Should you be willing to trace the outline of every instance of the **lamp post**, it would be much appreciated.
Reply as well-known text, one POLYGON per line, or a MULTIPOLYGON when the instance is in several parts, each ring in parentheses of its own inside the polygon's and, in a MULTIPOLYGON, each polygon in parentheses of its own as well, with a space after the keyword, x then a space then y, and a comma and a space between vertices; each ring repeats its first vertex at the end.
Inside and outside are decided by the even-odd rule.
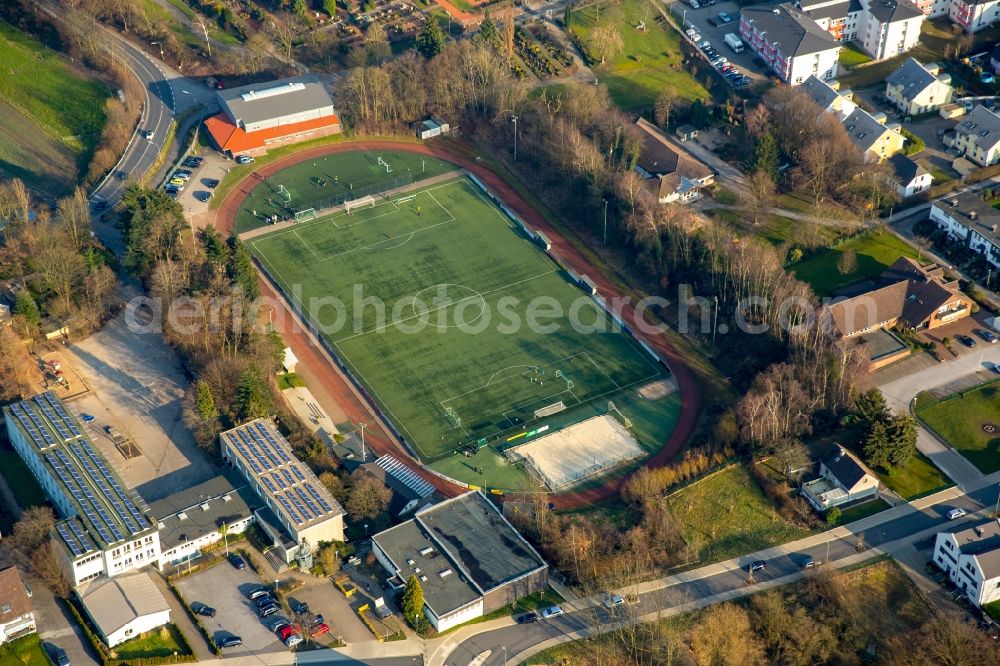
POLYGON ((517 117, 516 115, 511 118, 514 128, 514 133, 513 154, 513 158, 515 162, 517 158, 517 117))
POLYGON ((163 51, 162 42, 156 41, 152 41, 154 42, 150 42, 150 45, 156 45, 159 47, 160 55, 161 60, 164 60, 164 53, 163 51))
POLYGON ((504 659, 503 664, 504 662, 504 666, 507 666, 507 649, 504 645, 503 647, 504 659))
POLYGON ((603 223, 603 245, 606 246, 607 234, 607 211, 608 201, 606 198, 602 200, 604 204, 603 223))

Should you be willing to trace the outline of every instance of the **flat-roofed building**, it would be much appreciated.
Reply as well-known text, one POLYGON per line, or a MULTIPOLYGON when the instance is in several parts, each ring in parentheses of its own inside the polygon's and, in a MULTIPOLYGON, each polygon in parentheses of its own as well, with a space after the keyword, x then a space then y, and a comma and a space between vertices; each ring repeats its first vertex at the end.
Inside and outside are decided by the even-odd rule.
MULTIPOLYGON (((221 454, 224 460, 235 468, 248 482, 250 488, 261 500, 264 506, 257 513, 258 523, 273 540, 277 551, 287 564, 297 557, 301 565, 312 550, 322 542, 344 541, 344 510, 307 466, 296 458, 289 443, 269 419, 257 419, 220 434, 221 454)), ((304 568, 310 568, 309 560, 304 568)))
POLYGON ((309 75, 247 85, 217 92, 217 97, 222 112, 205 120, 205 127, 220 150, 233 155, 238 153, 254 155, 266 153, 268 148, 339 133, 342 129, 340 120, 334 109, 332 98, 317 77, 309 75))
POLYGON ((56 543, 60 546, 68 579, 74 587, 103 574, 112 577, 158 562, 160 555, 159 536, 148 508, 136 492, 128 488, 91 441, 86 431, 53 393, 46 393, 6 406, 3 410, 10 441, 63 519, 55 525, 56 543))
POLYGON ((489 613, 544 588, 547 584, 548 566, 541 557, 480 491, 472 491, 418 511, 412 519, 378 534, 372 538, 373 553, 389 574, 394 585, 403 586, 412 574, 419 579, 423 591, 425 616, 437 631, 443 631, 489 613))

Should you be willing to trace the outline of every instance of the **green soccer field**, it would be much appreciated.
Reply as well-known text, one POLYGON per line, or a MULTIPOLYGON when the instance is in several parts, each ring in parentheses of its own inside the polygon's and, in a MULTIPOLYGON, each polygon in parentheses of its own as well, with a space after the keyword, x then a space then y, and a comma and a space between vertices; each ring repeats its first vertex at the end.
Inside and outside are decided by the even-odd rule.
POLYGON ((257 183, 237 213, 235 226, 237 233, 266 226, 264 216, 277 215, 282 219, 304 209, 313 208, 321 209, 339 205, 342 201, 401 187, 413 182, 437 176, 458 169, 455 165, 434 158, 413 153, 387 151, 380 153, 358 151, 334 154, 293 165, 257 183))
POLYGON ((547 424, 555 428, 607 410, 607 403, 628 390, 661 378, 661 367, 629 336, 614 329, 609 317, 585 294, 467 178, 457 178, 343 213, 291 226, 247 241, 251 250, 301 311, 305 312, 402 435, 425 460, 435 460, 464 446, 486 442, 497 449, 511 437, 547 424))

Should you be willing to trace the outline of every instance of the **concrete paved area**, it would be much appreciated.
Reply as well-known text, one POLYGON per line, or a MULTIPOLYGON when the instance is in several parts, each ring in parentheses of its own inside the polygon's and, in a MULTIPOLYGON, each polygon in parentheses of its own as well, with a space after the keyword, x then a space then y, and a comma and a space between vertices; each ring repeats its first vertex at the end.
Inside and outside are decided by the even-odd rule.
MULTIPOLYGON (((175 584, 187 604, 202 602, 216 609, 218 614, 213 618, 202 618, 202 622, 213 641, 234 634, 243 638, 243 646, 224 649, 225 655, 256 655, 263 653, 287 651, 270 630, 258 617, 253 604, 247 596, 250 590, 263 583, 249 567, 238 571, 227 562, 222 562, 207 570, 179 579, 175 584)), ((277 616, 271 616, 267 622, 273 622, 277 616)), ((262 663, 271 663, 266 656, 262 663)))
POLYGON ((33 592, 32 600, 39 636, 48 652, 53 655, 57 649, 64 651, 74 666, 97 666, 99 662, 80 626, 64 607, 58 604, 52 594, 40 581, 33 580, 29 581, 33 592))
MULTIPOLYGON (((159 333, 136 333, 128 328, 124 313, 108 323, 101 331, 69 347, 64 354, 93 389, 89 393, 71 401, 73 411, 91 413, 97 419, 88 425, 95 442, 108 459, 147 501, 153 501, 212 477, 217 473, 211 462, 197 446, 182 419, 182 403, 188 382, 173 351, 159 333), (102 429, 109 424, 134 441, 142 454, 127 460, 102 429)), ((123 295, 127 300, 130 296, 127 289, 123 295)))
POLYGON ((288 595, 290 600, 303 601, 308 604, 312 612, 322 614, 326 623, 331 627, 329 637, 323 637, 320 642, 340 637, 348 644, 364 643, 368 641, 375 642, 375 637, 360 620, 356 613, 356 608, 371 601, 359 592, 347 600, 330 579, 295 574, 295 578, 305 582, 305 586, 288 595))

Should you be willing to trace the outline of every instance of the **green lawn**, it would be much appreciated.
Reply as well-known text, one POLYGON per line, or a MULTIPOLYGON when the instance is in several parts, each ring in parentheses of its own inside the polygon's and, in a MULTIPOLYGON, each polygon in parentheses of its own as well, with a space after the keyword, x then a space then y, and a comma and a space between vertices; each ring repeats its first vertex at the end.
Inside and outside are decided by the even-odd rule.
POLYGON ((994 381, 962 393, 957 394, 936 402, 930 402, 926 398, 917 401, 917 415, 926 425, 960 452, 981 471, 985 474, 1000 470, 1000 381, 994 381), (983 429, 988 423, 996 428, 991 434, 983 429))
POLYGON ((720 472, 705 478, 669 496, 666 501, 687 542, 697 549, 701 564, 722 560, 808 536, 811 531, 788 524, 780 517, 742 465, 734 465, 720 472))
MULTIPOLYGON (((635 112, 650 109, 664 88, 672 85, 678 96, 687 100, 707 99, 710 92, 684 67, 679 35, 671 28, 662 28, 655 20, 658 15, 657 9, 642 0, 624 0, 613 5, 621 11, 615 25, 622 38, 623 48, 621 53, 604 66, 599 65, 600 55, 592 54, 592 63, 600 81, 607 86, 612 100, 625 111, 635 112), (636 29, 645 16, 646 31, 636 29)), ((591 51, 590 34, 598 24, 598 3, 573 12, 570 28, 591 51)), ((600 2, 600 24, 606 22, 611 3, 600 2)))
POLYGON ((20 177, 30 184, 53 194, 58 194, 77 181, 77 176, 85 171, 105 123, 104 102, 111 92, 102 84, 84 77, 56 52, 31 39, 7 23, 0 21, 0 62, 2 66, 0 83, 0 177, 20 177))
POLYGON ((236 215, 236 230, 241 232, 266 226, 260 217, 277 213, 282 218, 307 208, 328 208, 364 195, 404 186, 420 179, 433 177, 457 169, 453 164, 415 153, 384 151, 380 153, 357 152, 339 153, 293 165, 255 186, 236 215), (378 161, 380 156, 393 170, 389 173, 378 161), (280 187, 285 189, 290 197, 288 202, 280 187))
POLYGON ((877 472, 880 479, 888 487, 906 500, 911 500, 924 496, 951 486, 951 481, 933 465, 931 461, 918 451, 906 466, 895 470, 890 474, 877 472))
POLYGON ((20 457, 17 452, 7 446, 2 446, 0 450, 0 471, 17 500, 22 509, 34 506, 41 506, 47 503, 47 497, 20 457))
POLYGON ((50 666, 51 663, 42 646, 40 639, 37 634, 30 634, 5 644, 0 649, 0 666, 50 666))
POLYGON ((818 296, 826 296, 838 288, 866 279, 875 279, 890 265, 903 256, 915 258, 919 255, 916 249, 890 232, 878 231, 851 240, 831 249, 821 252, 793 265, 790 269, 798 279, 810 284, 818 296), (857 268, 854 272, 844 275, 839 272, 837 266, 840 255, 849 250, 853 250, 857 257, 857 268))
POLYGON ((864 63, 870 62, 872 58, 858 47, 851 43, 844 43, 839 55, 839 61, 841 65, 847 68, 851 68, 864 63))
POLYGON ((190 654, 190 648, 185 648, 186 641, 177 625, 171 623, 125 642, 112 649, 119 659, 141 659, 155 657, 166 657, 175 654, 190 654))
POLYGON ((891 506, 882 499, 876 498, 876 499, 859 504, 842 510, 838 520, 831 526, 838 526, 847 524, 876 514, 889 508, 891 506))
MULTIPOLYGON (((395 198, 354 211, 295 225, 248 240, 248 246, 299 308, 309 313, 317 328, 412 447, 428 461, 452 456, 457 448, 473 445, 505 446, 509 438, 545 425, 554 429, 606 411, 608 400, 626 400, 633 387, 662 378, 660 367, 627 335, 611 327, 609 318, 568 278, 537 245, 527 239, 469 178, 459 178, 414 191, 403 200, 395 198), (561 403, 565 410, 538 418, 534 410, 561 403)), ((333 155, 325 170, 342 173, 334 160, 351 154, 333 155)), ((281 173, 266 182, 282 182, 281 173)))
POLYGON ((305 387, 306 385, 305 381, 300 378, 295 372, 279 374, 277 380, 279 390, 283 390, 291 388, 301 387, 305 387))

